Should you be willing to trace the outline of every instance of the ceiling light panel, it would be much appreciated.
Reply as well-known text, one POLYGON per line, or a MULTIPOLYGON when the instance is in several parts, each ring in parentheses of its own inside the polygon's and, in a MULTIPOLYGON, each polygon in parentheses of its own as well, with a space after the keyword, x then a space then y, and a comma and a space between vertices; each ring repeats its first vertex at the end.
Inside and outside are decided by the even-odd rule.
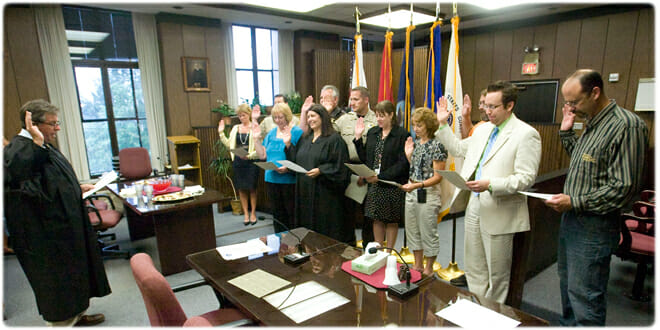
MULTIPOLYGON (((399 9, 401 10, 392 11, 391 14, 385 13, 376 16, 360 19, 360 23, 361 23, 379 26, 387 28, 396 29, 404 28, 410 25, 411 14, 409 10, 399 9)), ((429 23, 435 21, 435 17, 426 14, 415 12, 413 10, 413 15, 412 19, 414 25, 419 25, 429 23)))
POLYGON ((101 42, 110 35, 109 33, 103 32, 79 31, 71 30, 66 30, 66 34, 67 40, 74 41, 97 42, 101 42))
POLYGON ((94 49, 95 48, 89 47, 77 47, 69 46, 69 53, 72 54, 86 54, 84 55, 91 53, 94 49))
POLYGON ((334 3, 334 1, 310 0, 290 0, 284 1, 262 0, 247 0, 242 2, 245 4, 258 6, 281 10, 304 13, 323 7, 330 4, 334 3))

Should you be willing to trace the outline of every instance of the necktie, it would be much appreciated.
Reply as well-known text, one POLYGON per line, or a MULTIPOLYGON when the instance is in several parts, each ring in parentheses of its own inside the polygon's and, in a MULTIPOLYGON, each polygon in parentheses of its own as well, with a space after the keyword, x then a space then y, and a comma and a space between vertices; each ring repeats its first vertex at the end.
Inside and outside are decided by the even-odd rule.
POLYGON ((481 177, 481 173, 483 164, 494 144, 496 139, 499 132, 499 128, 495 127, 490 136, 489 140, 480 160, 476 175, 475 176, 475 180, 479 180, 481 177))

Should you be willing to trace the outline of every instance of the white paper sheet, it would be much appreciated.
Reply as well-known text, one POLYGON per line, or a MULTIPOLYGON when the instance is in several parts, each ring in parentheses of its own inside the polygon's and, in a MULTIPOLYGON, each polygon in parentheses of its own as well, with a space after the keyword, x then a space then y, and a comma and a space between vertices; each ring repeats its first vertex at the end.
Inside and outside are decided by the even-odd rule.
POLYGON ((458 188, 464 190, 470 190, 467 186, 465 182, 466 182, 460 174, 454 171, 438 170, 435 171, 442 175, 444 179, 448 180, 450 182, 458 188))
POLYGON ((369 177, 378 175, 364 164, 355 164, 345 163, 345 167, 346 166, 357 175, 363 177, 369 177))
POLYGON ((241 157, 247 157, 248 155, 248 151, 244 148, 236 148, 229 150, 235 155, 241 157))
POLYGON ((360 178, 356 175, 352 174, 350 183, 347 187, 345 191, 345 196, 350 198, 361 204, 362 204, 365 198, 367 193, 368 187, 367 185, 359 186, 357 184, 357 180, 360 178))
POLYGON ((286 160, 279 160, 278 162, 283 166, 284 166, 290 170, 296 172, 305 174, 309 171, 305 169, 299 165, 290 161, 286 160))
POLYGON ((292 283, 279 277, 271 274, 260 269, 257 269, 253 271, 239 276, 227 282, 259 298, 271 293, 292 283))
POLYGON ((264 297, 265 300, 274 307, 279 309, 283 309, 305 300, 319 295, 325 292, 329 291, 329 289, 315 281, 309 281, 279 291, 264 297))
POLYGON ((555 194, 534 193, 530 192, 525 192, 519 191, 518 193, 532 197, 541 199, 546 200, 550 199, 551 197, 555 195, 555 194))
POLYGON ((349 302, 349 300, 333 291, 329 291, 281 310, 284 314, 296 323, 300 323, 324 313, 345 304, 349 302))
POLYGON ((115 171, 111 171, 102 175, 100 179, 94 184, 94 188, 84 193, 83 194, 83 199, 88 197, 96 192, 100 190, 112 182, 117 178, 117 174, 115 171))
POLYGON ((228 260, 233 260, 261 253, 268 253, 273 250, 265 244, 259 239, 254 239, 246 242, 218 247, 216 249, 223 259, 228 260))
POLYGON ((265 170, 275 170, 279 167, 277 165, 272 162, 255 162, 255 165, 265 170))
POLYGON ((516 327, 521 323, 513 319, 465 299, 459 299, 457 302, 437 312, 436 315, 453 323, 463 328, 478 329, 489 329, 512 328, 516 327))

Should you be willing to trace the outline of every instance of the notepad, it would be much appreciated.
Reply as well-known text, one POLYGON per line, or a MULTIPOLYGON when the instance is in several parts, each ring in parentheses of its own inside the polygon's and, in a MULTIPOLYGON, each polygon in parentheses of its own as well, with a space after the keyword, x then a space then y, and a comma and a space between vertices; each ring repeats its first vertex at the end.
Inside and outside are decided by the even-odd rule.
POLYGON ((260 269, 256 269, 256 270, 239 276, 232 279, 227 282, 259 298, 271 293, 290 284, 290 282, 260 269))
POLYGON ((516 327, 521 323, 513 319, 465 299, 459 299, 457 302, 452 304, 436 313, 436 315, 457 325, 464 328, 477 329, 489 329, 512 328, 516 327))
POLYGON ((304 283, 290 287, 264 297, 265 301, 277 308, 284 314, 296 323, 300 323, 340 306, 350 301, 341 295, 314 281, 309 281, 304 283))

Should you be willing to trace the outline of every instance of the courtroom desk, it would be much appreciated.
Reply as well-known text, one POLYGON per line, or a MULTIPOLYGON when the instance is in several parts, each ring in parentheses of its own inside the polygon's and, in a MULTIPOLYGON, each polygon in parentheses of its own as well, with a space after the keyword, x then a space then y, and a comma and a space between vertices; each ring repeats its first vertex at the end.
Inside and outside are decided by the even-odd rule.
MULTIPOLYGON (((200 273, 213 288, 248 316, 262 325, 271 326, 380 326, 388 325, 407 326, 428 326, 449 325, 449 322, 435 315, 436 312, 447 306, 449 302, 459 298, 472 299, 483 306, 520 321, 526 326, 545 326, 548 322, 511 307, 475 295, 467 291, 431 277, 423 276, 418 293, 406 300, 388 297, 385 290, 378 290, 357 279, 340 269, 343 262, 353 259, 362 254, 362 250, 350 246, 304 228, 297 228, 292 231, 302 238, 302 245, 311 256, 309 261, 297 266, 284 265, 283 257, 295 250, 297 240, 293 235, 286 233, 281 234, 280 248, 277 253, 250 260, 246 258, 229 261, 224 260, 215 249, 188 255, 187 260, 191 267, 200 273), (346 298, 349 302, 299 324, 297 324, 270 304, 228 283, 231 279, 257 269, 262 270, 289 281, 294 285, 313 280, 346 298)), ((266 237, 260 237, 262 241, 266 242, 266 237)))
POLYGON ((153 203, 138 207, 136 197, 123 198, 119 194, 121 189, 132 186, 130 181, 122 183, 115 183, 108 185, 108 189, 122 200, 125 207, 131 241, 156 235, 161 272, 165 275, 181 272, 190 269, 185 260, 187 254, 216 248, 214 221, 211 204, 229 199, 218 191, 206 188, 204 194, 183 201, 168 203, 153 203))

